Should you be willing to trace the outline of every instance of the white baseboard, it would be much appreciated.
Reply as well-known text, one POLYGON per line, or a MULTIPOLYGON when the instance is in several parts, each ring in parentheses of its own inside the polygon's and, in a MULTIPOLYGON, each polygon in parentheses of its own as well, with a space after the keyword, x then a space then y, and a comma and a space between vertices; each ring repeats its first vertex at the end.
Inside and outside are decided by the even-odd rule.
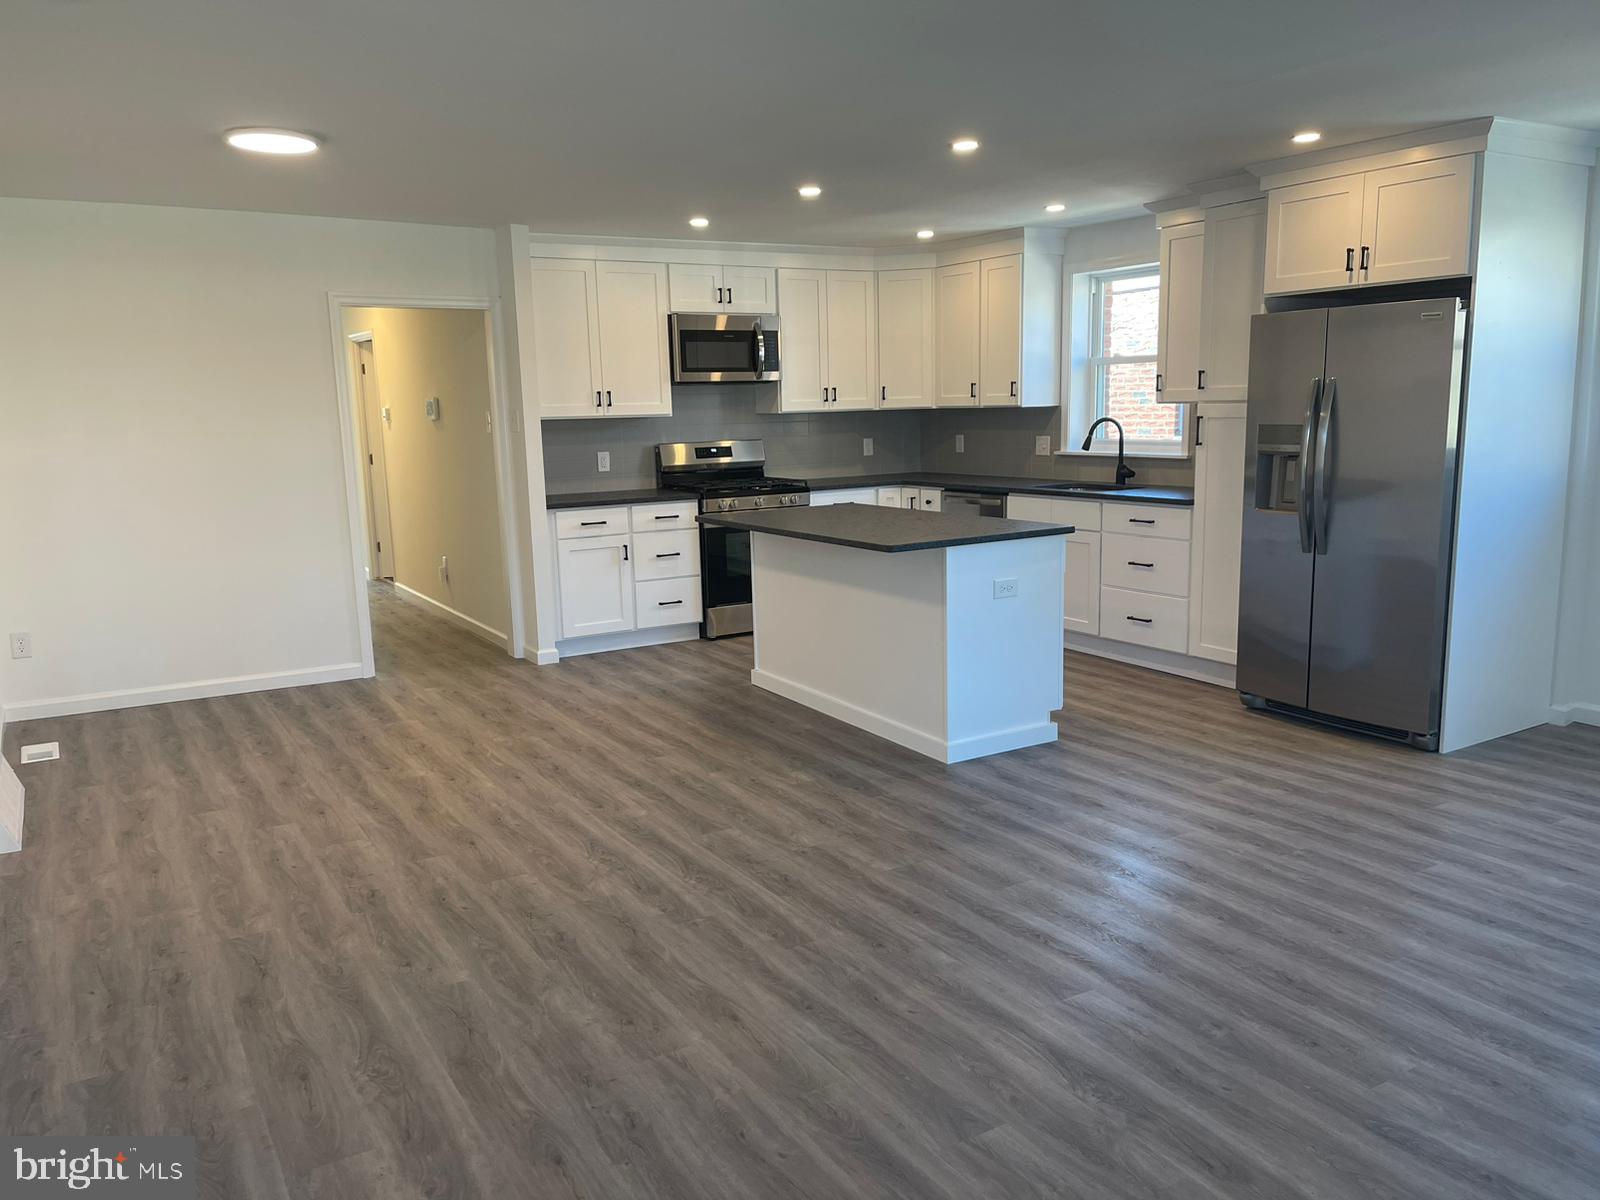
POLYGON ((1236 669, 1233 665, 1068 631, 1065 640, 1067 649, 1164 672, 1230 689, 1235 687, 1236 669))
POLYGON ((20 850, 22 839, 25 795, 23 785, 8 761, 0 757, 0 855, 20 850))
POLYGON ((364 677, 362 663, 354 662, 311 669, 236 676, 118 691, 83 694, 7 705, 4 712, 7 723, 238 694, 342 681, 364 677))
POLYGON ((951 741, 918 730, 814 688, 757 668, 750 673, 754 685, 943 763, 950 764, 1057 740, 1058 730, 1054 722, 1047 721, 1034 725, 995 731, 972 737, 951 741))
POLYGON ((1600 704, 1583 702, 1552 706, 1549 723, 1560 726, 1564 726, 1575 723, 1600 726, 1600 704))
MULTIPOLYGON (((697 623, 618 632, 557 641, 555 650, 547 662, 554 662, 560 659, 614 650, 635 648, 695 640, 700 638, 700 627, 697 623)), ((546 665, 546 651, 539 651, 539 665, 546 665)))
POLYGON ((533 660, 538 666, 551 665, 560 661, 560 652, 555 648, 537 648, 530 646, 524 646, 524 657, 533 660))
POLYGON ((471 633, 503 650, 508 650, 510 643, 505 634, 435 599, 396 581, 392 585, 402 598, 449 621, 465 631, 471 633))

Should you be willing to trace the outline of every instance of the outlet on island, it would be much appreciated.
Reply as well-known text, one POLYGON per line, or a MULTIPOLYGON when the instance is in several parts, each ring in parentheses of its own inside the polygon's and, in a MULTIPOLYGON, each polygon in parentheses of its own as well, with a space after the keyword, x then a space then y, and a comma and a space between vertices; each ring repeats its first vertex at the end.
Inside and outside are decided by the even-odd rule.
POLYGON ((874 455, 873 439, 870 437, 863 437, 862 442, 862 453, 864 457, 870 457, 874 455))
POLYGON ((1019 585, 1018 578, 997 578, 993 580, 993 598, 998 599, 1016 598, 1019 593, 1019 585))

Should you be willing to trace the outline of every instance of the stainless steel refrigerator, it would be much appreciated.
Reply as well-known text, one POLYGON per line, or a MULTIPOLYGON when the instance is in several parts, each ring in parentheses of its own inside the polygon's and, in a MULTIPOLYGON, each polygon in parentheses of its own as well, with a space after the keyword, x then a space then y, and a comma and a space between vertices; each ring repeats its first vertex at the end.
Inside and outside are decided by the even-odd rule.
POLYGON ((1395 737, 1430 750, 1438 746, 1454 523, 1466 313, 1454 298, 1304 309, 1255 316, 1251 331, 1237 685, 1244 703, 1395 737))

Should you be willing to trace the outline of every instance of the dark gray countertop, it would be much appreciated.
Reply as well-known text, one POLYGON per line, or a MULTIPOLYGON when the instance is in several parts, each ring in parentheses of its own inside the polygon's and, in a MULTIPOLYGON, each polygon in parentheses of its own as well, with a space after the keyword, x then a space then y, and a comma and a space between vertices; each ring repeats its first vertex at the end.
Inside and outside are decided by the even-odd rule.
POLYGON ((1069 534, 1075 531, 1073 526, 1000 518, 853 504, 843 504, 756 512, 700 515, 703 524, 852 547, 870 551, 891 553, 1069 534))
POLYGON ((1020 493, 1078 499, 1188 506, 1193 505, 1193 488, 1176 486, 1133 486, 1114 491, 1069 491, 1065 481, 1020 477, 1009 477, 930 472, 902 472, 890 474, 859 476, 803 476, 811 489, 817 491, 858 487, 912 485, 971 491, 993 494, 1020 493))
MULTIPOLYGON (((918 472, 872 475, 842 476, 786 476, 804 479, 813 491, 865 487, 912 485, 973 491, 991 494, 1019 493, 1077 499, 1185 506, 1193 505, 1193 489, 1188 487, 1156 486, 1135 486, 1111 492, 1069 490, 1058 481, 1029 478, 918 472)), ((547 494, 548 509, 559 509, 695 499, 684 491, 647 487, 547 494)))

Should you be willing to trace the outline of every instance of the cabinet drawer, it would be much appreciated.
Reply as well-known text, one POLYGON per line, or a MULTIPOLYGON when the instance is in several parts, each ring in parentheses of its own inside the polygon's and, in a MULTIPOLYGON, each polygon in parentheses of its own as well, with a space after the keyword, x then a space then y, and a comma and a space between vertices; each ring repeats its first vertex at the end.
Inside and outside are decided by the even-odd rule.
POLYGON ((1143 645, 1176 653, 1187 653, 1188 602, 1182 598, 1156 595, 1106 586, 1101 588, 1100 633, 1102 637, 1143 645))
POLYGON ((694 577, 650 580, 636 584, 636 626, 644 628, 701 621, 701 583, 698 575, 694 577))
POLYGON ((697 525, 697 506, 694 501, 686 502, 671 502, 636 505, 631 508, 632 528, 634 532, 648 532, 690 527, 697 525))
POLYGON ((635 578, 641 581, 699 575, 699 534, 695 528, 662 532, 650 532, 636 533, 633 538, 635 578))
POLYGON ((1014 519, 1066 523, 1074 526, 1078 531, 1091 532, 1099 530, 1102 523, 1101 504, 1097 502, 1014 493, 1007 496, 1006 517, 1014 519))
POLYGON ((1191 535, 1191 510, 1187 507, 1109 503, 1104 506, 1104 530, 1109 533, 1125 533, 1134 535, 1188 540, 1191 535))
POLYGON ((558 510, 554 513, 557 539, 625 533, 629 530, 629 509, 624 506, 558 510))
POLYGON ((1108 532, 1103 535, 1102 579, 1105 585, 1182 597, 1188 595, 1190 544, 1185 541, 1108 532))

